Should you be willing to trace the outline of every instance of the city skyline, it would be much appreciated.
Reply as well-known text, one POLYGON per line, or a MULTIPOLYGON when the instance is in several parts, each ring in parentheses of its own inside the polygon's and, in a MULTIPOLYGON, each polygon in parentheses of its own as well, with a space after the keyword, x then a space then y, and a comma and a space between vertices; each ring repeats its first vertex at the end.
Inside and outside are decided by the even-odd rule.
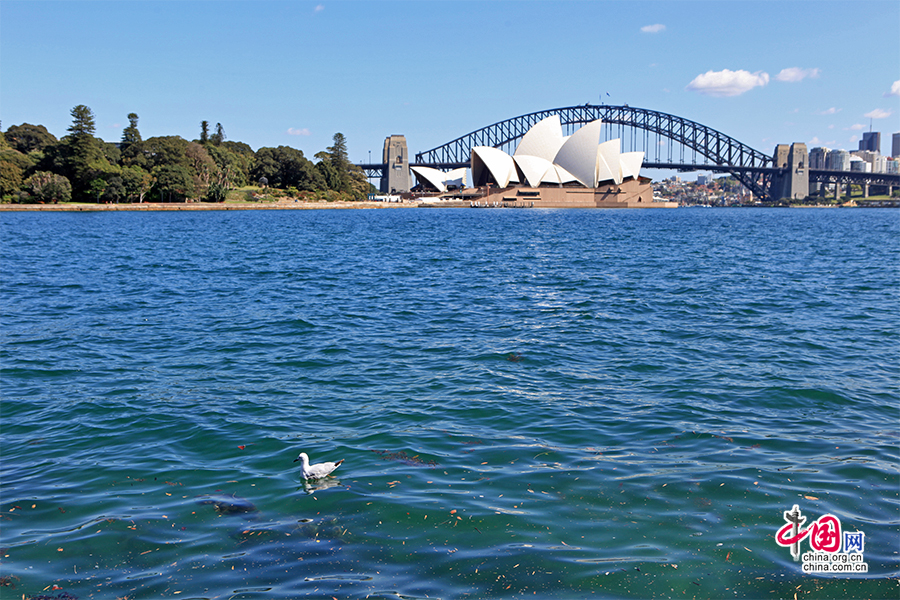
POLYGON ((25 2, 5 0, 0 10, 0 116, 4 129, 25 122, 44 125, 58 138, 66 134, 72 106, 86 103, 96 116, 98 138, 118 142, 131 112, 137 112, 142 136, 176 135, 197 139, 201 120, 222 124, 227 138, 258 147, 286 145, 302 150, 309 158, 330 145, 334 132, 344 133, 352 162, 378 161, 386 136, 404 134, 412 152, 420 152, 498 121, 533 111, 587 103, 627 104, 674 114, 705 124, 770 155, 778 143, 804 142, 808 145, 855 150, 865 131, 881 132, 881 152, 890 155, 891 134, 900 130, 900 41, 896 35, 900 6, 897 2, 428 2, 25 2))

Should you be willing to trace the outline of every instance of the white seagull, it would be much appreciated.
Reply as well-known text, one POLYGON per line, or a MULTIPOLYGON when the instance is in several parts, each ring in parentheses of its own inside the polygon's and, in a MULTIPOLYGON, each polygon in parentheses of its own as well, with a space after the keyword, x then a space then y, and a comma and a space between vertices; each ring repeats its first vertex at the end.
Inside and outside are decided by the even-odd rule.
POLYGON ((313 479, 320 479, 329 475, 343 463, 343 459, 336 462, 327 462, 311 465, 309 463, 309 459, 307 453, 300 453, 298 457, 293 462, 302 461, 301 474, 304 480, 313 479))

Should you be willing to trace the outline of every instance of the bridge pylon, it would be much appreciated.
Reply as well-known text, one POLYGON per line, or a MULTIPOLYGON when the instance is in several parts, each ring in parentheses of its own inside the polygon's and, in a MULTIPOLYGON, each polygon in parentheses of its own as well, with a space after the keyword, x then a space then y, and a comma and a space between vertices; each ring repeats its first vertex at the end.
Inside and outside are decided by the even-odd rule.
POLYGON ((410 192, 410 184, 409 155, 405 135, 390 135, 385 139, 382 160, 384 164, 379 190, 383 193, 393 193, 410 192))
POLYGON ((769 195, 771 199, 776 201, 782 198, 786 198, 794 200, 803 199, 809 196, 809 157, 806 143, 794 143, 789 146, 785 144, 777 145, 773 156, 775 169, 778 169, 777 173, 773 176, 769 195))

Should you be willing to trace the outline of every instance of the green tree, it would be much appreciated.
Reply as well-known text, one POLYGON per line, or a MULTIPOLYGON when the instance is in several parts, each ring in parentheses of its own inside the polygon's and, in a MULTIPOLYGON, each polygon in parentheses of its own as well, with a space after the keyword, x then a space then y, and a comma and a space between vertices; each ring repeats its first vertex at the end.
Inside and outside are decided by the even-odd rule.
POLYGON ((126 197, 126 191, 121 176, 116 175, 109 178, 103 191, 100 198, 102 202, 107 203, 120 203, 118 202, 126 197))
POLYGON ((201 133, 199 142, 204 145, 209 142, 209 122, 204 119, 201 123, 201 133))
POLYGON ((206 147, 194 142, 189 142, 185 150, 185 154, 195 177, 195 187, 200 194, 203 195, 203 191, 207 189, 211 181, 218 176, 218 167, 207 151, 206 147))
POLYGON ((163 202, 180 202, 195 196, 195 192, 193 178, 189 170, 185 167, 178 165, 164 165, 154 170, 155 180, 153 191, 160 199, 163 202))
POLYGON ((123 167, 121 173, 121 177, 124 189, 125 200, 129 202, 135 202, 142 203, 146 195, 152 187, 153 179, 151 174, 136 166, 123 167))
POLYGON ((332 164, 342 172, 346 170, 349 164, 346 139, 342 133, 339 132, 334 134, 333 139, 333 145, 327 149, 328 152, 331 157, 332 164))
POLYGON ((165 165, 179 165, 187 167, 191 164, 186 152, 189 142, 178 136, 161 136, 153 137, 133 145, 123 152, 123 164, 137 166, 149 171, 157 167, 165 165))
POLYGON ((226 201, 226 189, 222 185, 217 182, 213 182, 209 187, 207 191, 206 201, 220 203, 226 201))
POLYGON ((237 154, 246 155, 251 157, 255 154, 251 147, 247 144, 242 142, 232 141, 225 140, 221 145, 226 148, 230 151, 237 154))
POLYGON ((13 161, 0 159, 0 200, 17 192, 21 188, 23 181, 23 170, 13 161))
POLYGON ((105 179, 98 177, 91 180, 87 191, 93 199, 95 199, 99 203, 108 185, 105 179))
POLYGON ((43 203, 50 203, 67 202, 71 200, 72 192, 71 184, 67 178, 53 173, 40 171, 33 174, 25 183, 23 187, 28 190, 34 202, 43 203))
POLYGON ((267 179, 269 185, 280 188, 295 187, 299 190, 312 191, 325 188, 325 181, 312 163, 303 155, 302 151, 286 146, 280 146, 276 148, 260 148, 256 155, 250 175, 251 180, 257 181, 263 177, 267 179))
POLYGON ((25 154, 35 151, 42 151, 47 147, 55 144, 59 141, 42 125, 32 125, 24 122, 22 125, 10 127, 4 135, 5 139, 10 145, 14 149, 25 154))
POLYGON ((225 137, 224 130, 221 123, 217 123, 215 133, 210 136, 210 140, 215 146, 221 145, 225 141, 225 137))
POLYGON ((90 108, 84 105, 76 105, 70 112, 73 119, 73 123, 67 130, 74 136, 93 136, 95 132, 95 121, 93 113, 90 108))
POLYGON ((333 164, 330 155, 325 151, 321 151, 315 155, 319 162, 315 165, 324 180, 326 189, 333 190, 340 190, 342 185, 340 174, 333 164))
POLYGON ((94 126, 93 114, 87 106, 79 105, 72 109, 73 122, 68 135, 56 145, 48 147, 38 167, 42 170, 51 171, 66 176, 71 183, 74 199, 97 200, 96 186, 93 182, 97 179, 103 179, 106 173, 114 172, 118 170, 114 164, 119 151, 93 136, 94 126))
POLYGON ((124 129, 121 142, 121 147, 123 150, 131 145, 142 141, 140 133, 137 126, 139 118, 136 113, 128 113, 129 126, 124 129))
POLYGON ((246 185, 253 160, 252 150, 249 155, 234 152, 224 144, 220 146, 210 145, 203 146, 218 167, 218 174, 215 181, 224 188, 229 189, 246 185))
POLYGON ((350 193, 352 189, 350 171, 350 164, 347 154, 347 144, 345 136, 339 132, 333 135, 333 144, 324 151, 317 153, 316 158, 320 159, 317 167, 325 180, 329 189, 342 192, 350 193))

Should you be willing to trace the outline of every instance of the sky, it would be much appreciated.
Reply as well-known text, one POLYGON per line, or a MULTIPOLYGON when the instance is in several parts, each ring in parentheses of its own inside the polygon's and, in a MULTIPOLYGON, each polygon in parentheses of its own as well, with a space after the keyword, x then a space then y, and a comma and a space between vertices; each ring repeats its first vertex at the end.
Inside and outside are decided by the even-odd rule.
POLYGON ((87 104, 95 114, 98 138, 118 142, 131 112, 138 113, 141 137, 174 135, 197 140, 202 120, 222 124, 226 138, 258 147, 286 145, 302 150, 309 159, 329 146, 336 131, 345 134, 351 162, 379 161, 386 136, 404 134, 412 154, 436 147, 484 126, 529 112, 588 103, 624 104, 673 114, 707 125, 771 156, 777 143, 805 142, 809 145, 855 150, 864 131, 882 131, 882 153, 890 154, 891 134, 900 130, 900 1, 881 1, 577 1, 412 1, 342 0, 290 1, 28 1, 4 0, 0 5, 0 125, 41 124, 57 137, 65 136, 73 106, 87 104))

